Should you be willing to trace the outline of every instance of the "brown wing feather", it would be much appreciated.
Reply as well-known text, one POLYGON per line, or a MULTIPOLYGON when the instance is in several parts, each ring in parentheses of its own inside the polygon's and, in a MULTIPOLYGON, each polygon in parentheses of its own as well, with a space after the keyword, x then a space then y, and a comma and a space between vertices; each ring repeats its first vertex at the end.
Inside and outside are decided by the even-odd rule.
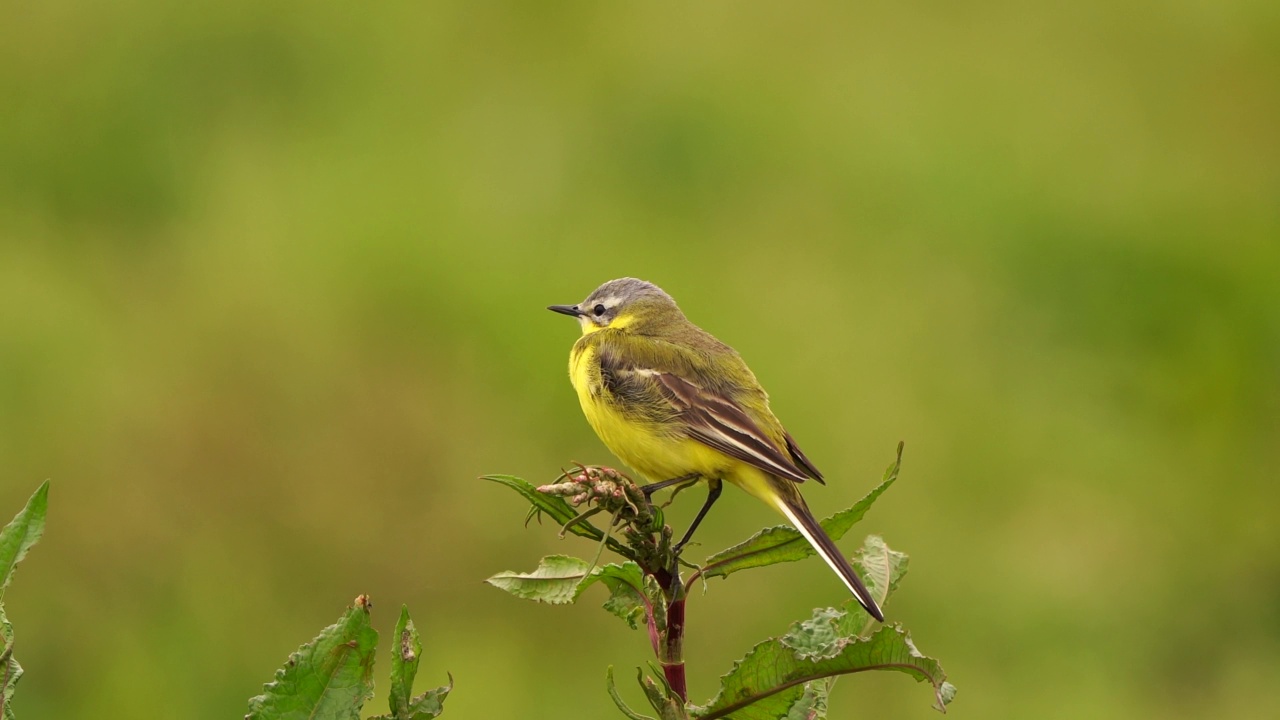
MULTIPOLYGON (((655 371, 647 371, 657 380, 659 388, 684 419, 693 438, 725 454, 748 463, 766 472, 798 482, 817 476, 808 474, 801 468, 769 439, 742 409, 731 401, 717 394, 707 391, 676 375, 655 371)), ((788 451, 795 446, 788 436, 788 451)), ((803 463, 812 468, 806 458, 803 463)))
POLYGON ((819 483, 825 485, 824 478, 822 474, 807 457, 799 447, 792 436, 788 433, 784 433, 785 437, 786 447, 793 460, 801 468, 813 479, 819 483))

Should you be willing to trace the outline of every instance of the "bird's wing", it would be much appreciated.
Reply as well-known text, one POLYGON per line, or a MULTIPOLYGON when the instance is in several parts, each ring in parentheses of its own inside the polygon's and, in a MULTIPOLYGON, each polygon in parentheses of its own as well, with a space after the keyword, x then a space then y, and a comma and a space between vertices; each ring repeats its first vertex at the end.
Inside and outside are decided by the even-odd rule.
POLYGON ((825 484, 823 475, 807 457, 800 448, 788 431, 785 435, 785 441, 788 452, 791 457, 799 467, 806 471, 812 478, 821 484, 825 484))
POLYGON ((807 480, 809 476, 777 448, 752 419, 737 405, 727 398, 708 391, 674 374, 655 372, 654 376, 667 399, 680 413, 687 425, 691 437, 725 454, 748 463, 768 473, 799 482, 807 480))
MULTIPOLYGON (((603 347, 600 356, 602 377, 608 390, 637 406, 647 407, 651 416, 655 404, 665 405, 664 410, 682 423, 690 437, 733 458, 741 460, 770 474, 800 482, 813 478, 821 480, 821 476, 784 431, 785 449, 780 447, 741 406, 729 397, 683 376, 691 369, 671 362, 669 353, 621 352, 622 348, 603 347)), ((685 362, 692 358, 682 357, 685 362)))

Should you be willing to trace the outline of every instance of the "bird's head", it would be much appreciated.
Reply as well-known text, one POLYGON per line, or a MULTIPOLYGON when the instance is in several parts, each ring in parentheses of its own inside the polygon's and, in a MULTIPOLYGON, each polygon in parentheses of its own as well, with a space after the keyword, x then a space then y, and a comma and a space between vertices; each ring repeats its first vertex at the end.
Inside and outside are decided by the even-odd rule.
POLYGON ((584 335, 607 328, 628 330, 634 332, 645 333, 671 322, 678 322, 684 318, 683 314, 670 296, 652 283, 632 278, 622 278, 607 282, 596 289, 583 301, 575 305, 549 305, 549 310, 578 318, 584 335))

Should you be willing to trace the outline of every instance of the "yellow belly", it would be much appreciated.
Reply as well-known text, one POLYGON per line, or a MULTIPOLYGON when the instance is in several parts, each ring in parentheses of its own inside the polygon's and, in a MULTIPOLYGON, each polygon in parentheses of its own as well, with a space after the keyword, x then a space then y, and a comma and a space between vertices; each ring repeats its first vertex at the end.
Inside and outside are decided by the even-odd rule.
POLYGON ((638 421, 619 412, 599 386, 598 377, 593 377, 594 349, 589 348, 571 358, 570 375, 586 419, 608 449, 649 483, 697 473, 704 480, 724 480, 736 485, 769 504, 775 506, 779 495, 770 477, 755 467, 729 456, 686 436, 676 428, 638 421))

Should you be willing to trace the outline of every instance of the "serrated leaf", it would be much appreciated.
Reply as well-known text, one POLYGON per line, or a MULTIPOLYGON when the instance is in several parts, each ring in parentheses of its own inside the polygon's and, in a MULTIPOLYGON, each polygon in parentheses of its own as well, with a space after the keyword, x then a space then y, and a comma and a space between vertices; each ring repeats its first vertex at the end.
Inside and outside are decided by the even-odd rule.
POLYGON ((639 627, 641 619, 652 614, 658 631, 665 630, 666 618, 665 600, 656 579, 645 575, 637 563, 630 561, 593 568, 587 561, 570 556, 554 555, 544 557, 534 571, 529 573, 503 572, 488 578, 486 582, 521 598, 552 604, 569 604, 577 601, 588 587, 597 582, 603 582, 610 591, 610 597, 604 602, 604 608, 625 621, 634 629, 639 627))
POLYGON ((843 631, 842 621, 848 615, 844 610, 833 608, 821 608, 814 611, 813 617, 794 625, 780 638, 781 642, 795 653, 796 657, 802 660, 823 659, 837 656, 853 638, 843 631))
POLYGON ((5 720, 14 720, 12 700, 17 684, 24 671, 14 655, 14 638, 12 626, 4 612, 3 596, 16 567, 23 559, 28 551, 40 538, 43 533, 47 511, 49 482, 45 481, 32 495, 24 507, 0 532, 0 716, 5 720))
POLYGON ((17 683, 24 671, 13 655, 13 634, 12 627, 4 613, 3 602, 0 602, 0 706, 3 710, 1 714, 4 720, 15 720, 11 702, 17 683))
POLYGON ((0 598, 9 584, 14 570, 30 548, 37 542, 43 533, 47 510, 49 482, 45 481, 32 495, 23 509, 0 532, 0 598))
MULTIPOLYGON (((553 519, 561 527, 578 516, 579 512, 572 507, 563 498, 538 492, 536 486, 521 478, 514 476, 497 474, 480 476, 482 479, 501 484, 514 490, 532 504, 532 513, 544 513, 553 519)), ((575 535, 599 541, 604 537, 604 532, 587 521, 579 521, 570 526, 567 531, 575 535)), ((629 558, 633 556, 631 550, 610 536, 607 542, 609 548, 629 558)))
POLYGON ((955 688, 945 681, 945 673, 938 662, 919 653, 906 632, 898 625, 884 626, 869 638, 860 638, 853 633, 863 622, 853 613, 823 609, 816 612, 812 620, 796 624, 786 636, 768 640, 757 645, 722 678, 720 691, 706 707, 694 708, 693 716, 705 720, 728 717, 737 720, 776 720, 787 717, 800 703, 805 693, 803 684, 840 675, 872 670, 892 670, 905 673, 934 687, 935 707, 942 711, 954 696, 955 688), (814 628, 827 625, 830 633, 815 633, 814 628), (840 638, 831 643, 831 635, 840 638))
POLYGON ((378 635, 370 626, 367 597, 361 595, 338 622, 326 628, 314 639, 291 654, 286 665, 276 672, 274 681, 266 685, 263 694, 250 699, 247 720, 358 720, 363 703, 373 696, 372 672, 378 635))
POLYGON ((536 570, 529 573, 503 572, 488 578, 487 583, 504 590, 517 597, 552 604, 565 604, 574 602, 579 594, 579 586, 591 571, 591 564, 579 558, 561 555, 552 555, 542 558, 536 570))
MULTIPOLYGON (((816 554, 812 547, 797 530, 789 526, 775 526, 761 531, 745 541, 715 554, 707 558, 699 574, 705 578, 726 577, 734 572, 785 562, 797 561, 816 554)), ((896 459, 885 472, 882 483, 849 508, 819 522, 833 540, 838 540, 855 524, 860 521, 878 498, 897 478, 900 467, 903 444, 899 443, 896 459)))
POLYGON ((858 636, 863 625, 865 613, 861 612, 856 600, 850 599, 839 608, 827 608, 815 609, 810 619, 793 624, 779 640, 794 651, 799 659, 826 659, 839 655, 848 644, 865 639, 858 636))

